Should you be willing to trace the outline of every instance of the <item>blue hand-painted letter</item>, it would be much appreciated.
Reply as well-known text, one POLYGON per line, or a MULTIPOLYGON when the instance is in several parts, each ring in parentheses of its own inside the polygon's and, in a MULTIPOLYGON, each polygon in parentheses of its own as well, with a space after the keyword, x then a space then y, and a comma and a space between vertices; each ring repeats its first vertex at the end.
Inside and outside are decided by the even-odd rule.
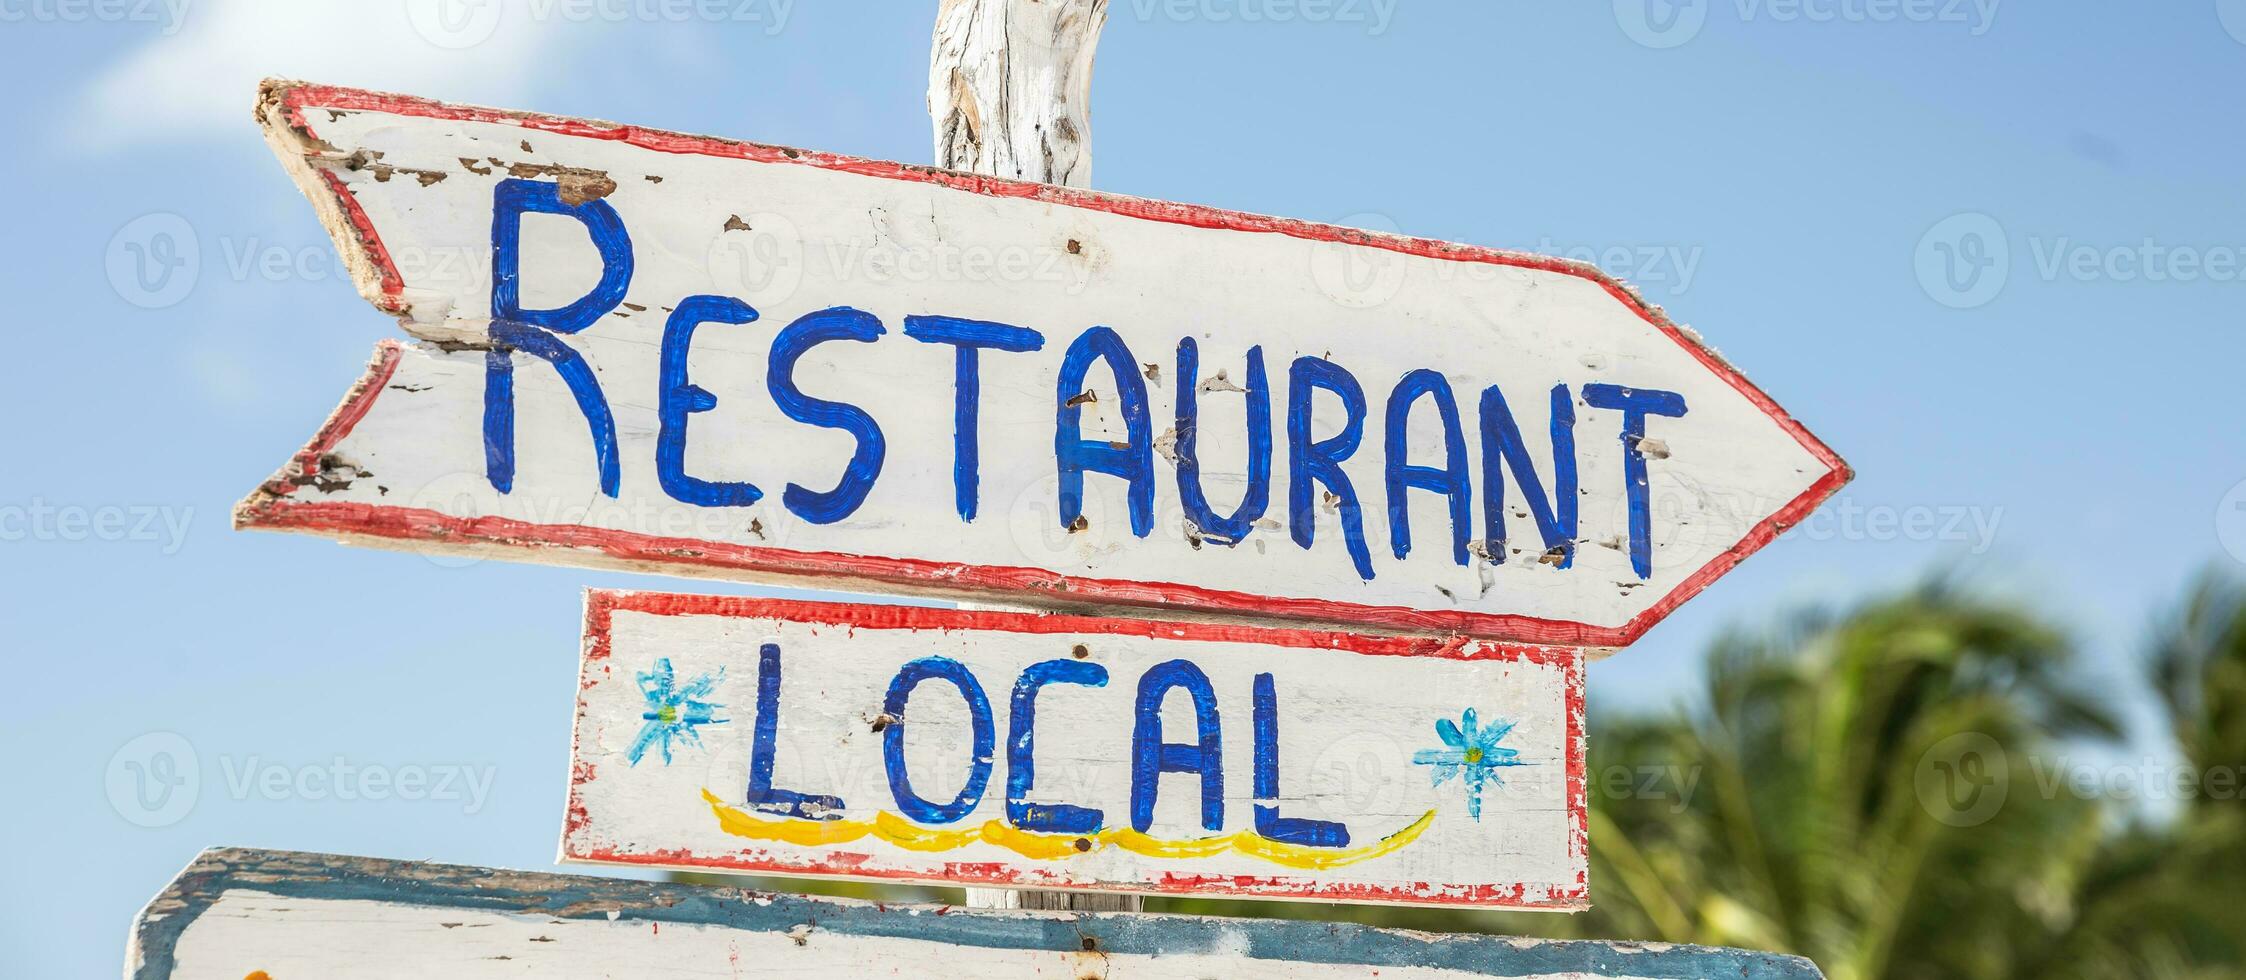
POLYGON ((1132 533, 1140 538, 1149 535, 1153 526, 1154 472, 1150 423, 1144 379, 1123 340, 1109 327, 1093 327, 1077 338, 1066 351, 1057 384, 1055 449, 1058 469, 1059 520, 1063 527, 1072 527, 1082 514, 1084 475, 1088 470, 1121 477, 1128 482, 1127 502, 1132 533), (1081 411, 1089 393, 1084 390, 1092 361, 1105 360, 1116 381, 1118 406, 1126 431, 1126 441, 1120 446, 1109 440, 1087 440, 1082 436, 1081 411))
POLYGON ((597 199, 569 205, 563 201, 556 183, 507 178, 497 185, 494 196, 491 347, 486 356, 484 426, 487 479, 500 493, 511 493, 515 469, 513 353, 528 353, 552 364, 588 421, 597 463, 600 491, 613 498, 619 495, 620 469, 613 418, 595 375, 585 358, 559 338, 587 328, 618 305, 626 294, 634 270, 632 246, 621 218, 610 204, 597 199), (520 280, 522 215, 532 212, 559 215, 578 220, 585 228, 602 262, 602 273, 594 288, 568 306, 552 309, 523 309, 520 280))
POLYGON ((870 415, 857 406, 811 397, 798 390, 792 376, 797 360, 812 347, 831 341, 871 342, 884 333, 879 320, 871 314, 846 306, 812 312, 797 319, 775 337, 769 356, 767 387, 777 407, 792 420, 848 432, 857 439, 857 448, 836 486, 830 491, 814 491, 790 482, 781 499, 791 512, 814 524, 832 524, 849 516, 863 503, 882 467, 886 446, 882 431, 870 415))
POLYGON ((988 348, 1006 352, 1028 352, 1042 349, 1043 336, 1034 330, 997 323, 931 315, 906 316, 903 334, 926 343, 955 345, 956 351, 955 380, 955 507, 963 520, 973 522, 978 511, 979 456, 980 349, 988 348))
POLYGON ((1036 696, 1040 687, 1054 682, 1104 688, 1108 682, 1108 671, 1102 665, 1072 660, 1049 660, 1032 665, 1021 674, 1011 696, 1008 748, 1007 819, 1017 829, 1049 833, 1086 834, 1098 832, 1105 818, 1101 810, 1066 804, 1033 804, 1027 800, 1034 787, 1034 743, 1036 696))
POLYGON ((1624 471, 1629 520, 1630 554, 1634 571, 1642 581, 1651 577, 1651 521, 1647 463, 1639 443, 1645 438, 1646 416, 1682 417, 1688 411, 1683 397, 1677 393, 1652 389, 1638 389, 1606 384, 1589 384, 1582 390, 1586 403, 1597 408, 1623 411, 1624 416, 1621 437, 1624 453, 1624 471))
POLYGON ((1144 834, 1152 824, 1161 773, 1197 773, 1201 778, 1201 815, 1204 828, 1211 831, 1222 830, 1224 808, 1220 721, 1217 699, 1207 675, 1193 663, 1180 659, 1159 664, 1142 675, 1137 695, 1132 750, 1131 804, 1133 828, 1144 834), (1162 731, 1162 708, 1165 695, 1173 688, 1184 688, 1192 699, 1198 740, 1182 744, 1164 742, 1162 731))
POLYGON ((658 414, 660 423, 656 453, 657 474, 664 491, 681 502, 710 507, 751 505, 763 497, 760 489, 747 482, 712 482, 689 476, 685 471, 687 424, 689 414, 707 411, 718 405, 715 395, 688 381, 688 361, 696 328, 706 323, 743 324, 757 320, 758 312, 740 301, 723 296, 697 295, 683 299, 668 319, 662 339, 659 372, 658 414))

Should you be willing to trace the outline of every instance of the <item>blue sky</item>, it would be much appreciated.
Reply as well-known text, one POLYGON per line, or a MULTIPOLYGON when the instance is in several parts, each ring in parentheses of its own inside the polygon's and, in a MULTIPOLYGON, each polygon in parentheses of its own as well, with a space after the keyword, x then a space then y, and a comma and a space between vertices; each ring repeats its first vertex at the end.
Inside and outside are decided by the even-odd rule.
MULTIPOLYGON (((2238 426, 2246 229, 2238 166, 2246 143, 2246 0, 2134 4, 1739 0, 1443 3, 1408 0, 1115 0, 1100 48, 1094 96, 1094 185, 1110 191, 1597 258, 1693 326, 1850 460, 1860 474, 1824 518, 1759 555, 1590 677, 1595 703, 1660 707, 1684 695, 1712 634, 1808 602, 1848 599, 1948 566, 2029 598, 2076 628, 2118 703, 2137 709, 2135 641, 2199 569, 2246 570, 2246 438, 2238 426)), ((489 31, 445 33, 425 2, 0 0, 0 166, 12 208, 0 247, 16 353, 0 363, 8 463, 0 471, 0 615, 16 680, 0 689, 13 786, 0 813, 0 948, 30 976, 93 976, 115 971, 131 915, 203 846, 237 844, 539 868, 551 864, 561 816, 581 586, 726 588, 490 562, 467 566, 228 529, 228 508, 302 442, 394 326, 354 296, 310 210, 274 164, 249 118, 257 78, 276 74, 918 162, 931 156, 923 96, 933 3, 504 3, 489 31), (455 775, 449 791, 343 801, 293 779, 342 767, 455 775), (131 805, 163 773, 120 768, 182 739, 200 777, 191 807, 131 805), (186 280, 137 281, 129 248, 183 227, 197 258, 186 280)), ((2144 753, 2169 751, 2159 732, 2140 732, 2144 753)))

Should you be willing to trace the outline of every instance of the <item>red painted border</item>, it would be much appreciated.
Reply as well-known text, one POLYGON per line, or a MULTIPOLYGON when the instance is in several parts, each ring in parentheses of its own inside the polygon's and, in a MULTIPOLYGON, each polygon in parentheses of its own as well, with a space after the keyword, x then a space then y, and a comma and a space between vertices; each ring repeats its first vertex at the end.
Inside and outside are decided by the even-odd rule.
POLYGON ((1469 640, 1373 636, 1336 632, 1058 614, 783 600, 752 597, 587 589, 581 690, 594 683, 593 671, 610 658, 614 613, 780 620, 861 630, 966 630, 1038 635, 1095 634, 1186 642, 1229 642, 1299 649, 1332 649, 1372 656, 1435 656, 1455 659, 1523 662, 1564 668, 1566 772, 1571 858, 1577 869, 1575 884, 1525 883, 1443 886, 1453 893, 1434 897, 1411 890, 1283 876, 1166 874, 1139 887, 1087 888, 985 862, 950 862, 937 877, 899 869, 865 867, 872 855, 836 851, 813 859, 748 847, 731 856, 700 855, 686 850, 632 851, 577 845, 576 838, 590 820, 579 790, 597 774, 578 754, 573 731, 572 775, 562 847, 564 859, 611 864, 915 882, 944 885, 1047 888, 1422 905, 1571 910, 1587 907, 1587 788, 1584 729, 1584 658, 1578 650, 1469 640))
MULTIPOLYGON (((1843 460, 1722 359, 1617 282, 1585 263, 1306 222, 615 124, 439 103, 421 98, 297 83, 277 90, 289 123, 317 138, 306 109, 316 108, 513 125, 576 137, 609 140, 656 151, 807 166, 1203 228, 1276 234, 1379 248, 1422 257, 1520 267, 1574 276, 1595 283, 1740 393, 1829 469, 1827 473, 1735 544, 1619 628, 1512 614, 1499 615, 1268 596, 1176 584, 1074 577, 1041 569, 947 563, 750 547, 568 526, 544 526, 497 520, 465 520, 411 508, 290 502, 282 492, 241 509, 238 525, 407 540, 422 539, 592 550, 618 561, 810 578, 837 576, 972 595, 1011 591, 1017 599, 1070 603, 1097 602, 1221 611, 1247 616, 1421 632, 1453 632, 1539 643, 1600 647, 1625 646, 1838 491, 1853 475, 1843 460)), ((381 274, 385 309, 393 309, 403 284, 368 217, 340 181, 325 181, 381 274)), ((337 415, 362 416, 381 386, 363 384, 337 415)), ((305 454, 315 458, 349 430, 323 431, 305 454)))

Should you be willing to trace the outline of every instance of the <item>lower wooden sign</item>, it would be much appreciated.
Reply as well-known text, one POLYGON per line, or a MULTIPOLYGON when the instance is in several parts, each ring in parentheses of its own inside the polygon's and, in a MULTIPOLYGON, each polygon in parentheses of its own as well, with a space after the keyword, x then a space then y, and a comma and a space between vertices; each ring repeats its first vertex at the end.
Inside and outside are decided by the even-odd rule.
POLYGON ((1254 980, 1382 976, 1429 980, 1459 977, 1813 980, 1821 975, 1807 960, 1782 955, 1664 944, 1540 941, 1388 931, 1348 924, 1111 913, 993 912, 924 905, 886 905, 708 887, 541 874, 290 852, 214 848, 200 856, 136 919, 127 961, 127 980, 339 980, 418 976, 465 980, 504 977, 808 976, 1185 978, 1216 976, 1254 980))
POLYGON ((1484 907, 1579 909, 1587 902, 1581 653, 1565 649, 1095 617, 600 591, 590 593, 564 860, 991 886, 1484 907))

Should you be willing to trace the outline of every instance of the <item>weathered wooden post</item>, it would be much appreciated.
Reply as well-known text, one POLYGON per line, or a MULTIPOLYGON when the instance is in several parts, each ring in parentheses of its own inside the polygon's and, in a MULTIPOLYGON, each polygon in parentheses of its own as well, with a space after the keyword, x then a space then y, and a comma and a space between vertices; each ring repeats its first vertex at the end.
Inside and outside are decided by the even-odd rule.
MULTIPOLYGON (((934 129, 935 163, 943 168, 1040 183, 1088 188, 1091 168, 1089 89, 1098 36, 1106 18, 1108 0, 942 0, 934 31, 927 100, 934 129)), ((970 907, 1141 911, 1144 904, 1140 896, 967 888, 970 907)))
POLYGON ((944 168, 1032 182, 1079 187, 1090 186, 1089 91, 1097 38, 1106 18, 1108 0, 941 0, 933 41, 928 98, 934 129, 936 164, 944 168))

